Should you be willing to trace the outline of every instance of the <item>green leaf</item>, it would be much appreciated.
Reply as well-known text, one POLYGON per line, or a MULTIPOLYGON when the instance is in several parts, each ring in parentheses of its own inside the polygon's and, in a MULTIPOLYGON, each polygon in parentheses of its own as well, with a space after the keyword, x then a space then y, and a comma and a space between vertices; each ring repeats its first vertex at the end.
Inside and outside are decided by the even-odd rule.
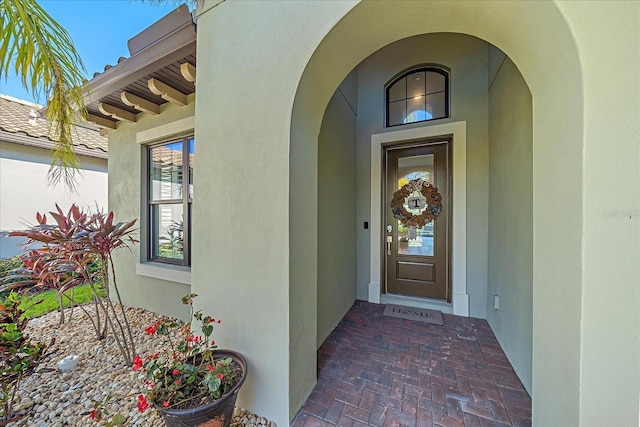
POLYGON ((209 391, 213 392, 217 391, 220 388, 221 382, 220 378, 214 377, 208 382, 209 391))
POLYGON ((111 420, 107 425, 107 427, 110 427, 123 426, 126 421, 126 419, 122 414, 118 413, 117 413, 115 414, 114 414, 111 420))

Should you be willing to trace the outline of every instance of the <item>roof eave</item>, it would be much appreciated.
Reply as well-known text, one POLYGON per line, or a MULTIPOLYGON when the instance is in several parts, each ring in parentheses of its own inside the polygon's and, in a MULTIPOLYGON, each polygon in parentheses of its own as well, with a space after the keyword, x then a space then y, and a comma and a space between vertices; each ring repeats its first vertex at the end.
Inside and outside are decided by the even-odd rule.
POLYGON ((191 21, 185 23, 181 26, 155 43, 95 77, 88 84, 88 91, 84 90, 85 104, 89 104, 113 93, 155 71, 185 57, 196 50, 196 31, 195 24, 191 21))
MULTIPOLYGON (((54 149, 55 142, 49 139, 43 139, 21 134, 13 133, 0 130, 0 141, 38 148, 50 150, 54 149)), ((74 145, 72 150, 78 155, 102 159, 108 159, 108 154, 99 148, 93 149, 84 146, 74 145)))

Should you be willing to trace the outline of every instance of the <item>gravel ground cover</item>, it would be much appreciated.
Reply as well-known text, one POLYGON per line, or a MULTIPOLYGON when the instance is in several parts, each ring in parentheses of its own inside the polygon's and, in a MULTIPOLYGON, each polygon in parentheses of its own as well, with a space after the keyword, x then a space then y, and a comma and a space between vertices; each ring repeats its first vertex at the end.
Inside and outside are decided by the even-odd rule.
MULTIPOLYGON (((99 342, 84 312, 76 307, 70 320, 70 310, 65 310, 66 324, 59 325, 60 313, 53 312, 29 322, 27 330, 32 339, 46 343, 54 340, 36 371, 21 383, 14 405, 16 411, 25 415, 19 421, 9 423, 6 427, 22 427, 103 426, 107 424, 106 419, 98 423, 88 418, 95 401, 103 402, 108 396, 107 411, 111 414, 118 412, 126 417, 126 426, 140 426, 159 427, 164 425, 159 413, 151 408, 140 414, 137 409, 137 396, 145 391, 141 374, 134 371, 122 361, 118 350, 111 336, 99 342), (72 371, 59 372, 57 362, 69 355, 79 355, 78 368, 72 371)), ((157 314, 140 309, 125 308, 136 344, 136 353, 143 356, 156 351, 163 341, 144 333, 144 328, 162 317, 157 314)), ((274 423, 241 408, 236 408, 232 426, 266 427, 277 427, 274 423)))

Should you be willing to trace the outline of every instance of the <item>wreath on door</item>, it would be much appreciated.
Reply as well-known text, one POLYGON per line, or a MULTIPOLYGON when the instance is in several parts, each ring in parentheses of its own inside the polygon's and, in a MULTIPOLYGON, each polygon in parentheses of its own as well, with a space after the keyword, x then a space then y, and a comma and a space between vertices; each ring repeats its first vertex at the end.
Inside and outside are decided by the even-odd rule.
POLYGON ((418 228, 423 227, 426 223, 436 219, 442 210, 442 197, 439 193, 436 187, 434 187, 428 182, 420 178, 412 180, 394 193, 390 206, 394 217, 399 220, 405 226, 418 228), (426 200, 426 206, 419 215, 414 215, 405 208, 405 204, 407 197, 418 191, 426 200))

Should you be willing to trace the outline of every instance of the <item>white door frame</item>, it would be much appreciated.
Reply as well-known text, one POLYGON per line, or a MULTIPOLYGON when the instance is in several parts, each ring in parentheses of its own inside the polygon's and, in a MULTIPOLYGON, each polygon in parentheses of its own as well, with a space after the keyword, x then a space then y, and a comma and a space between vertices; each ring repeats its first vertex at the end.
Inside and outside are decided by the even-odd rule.
POLYGON ((462 316, 469 316, 469 297, 467 293, 466 264, 466 121, 456 122, 398 130, 371 135, 371 196, 370 277, 368 301, 374 303, 388 302, 432 308, 462 316), (381 297, 381 282, 382 217, 382 162, 383 144, 398 143, 435 137, 452 137, 452 152, 453 158, 452 175, 452 187, 453 201, 451 239, 452 243, 451 262, 452 300, 451 304, 433 300, 411 297, 402 297, 385 295, 381 297))

